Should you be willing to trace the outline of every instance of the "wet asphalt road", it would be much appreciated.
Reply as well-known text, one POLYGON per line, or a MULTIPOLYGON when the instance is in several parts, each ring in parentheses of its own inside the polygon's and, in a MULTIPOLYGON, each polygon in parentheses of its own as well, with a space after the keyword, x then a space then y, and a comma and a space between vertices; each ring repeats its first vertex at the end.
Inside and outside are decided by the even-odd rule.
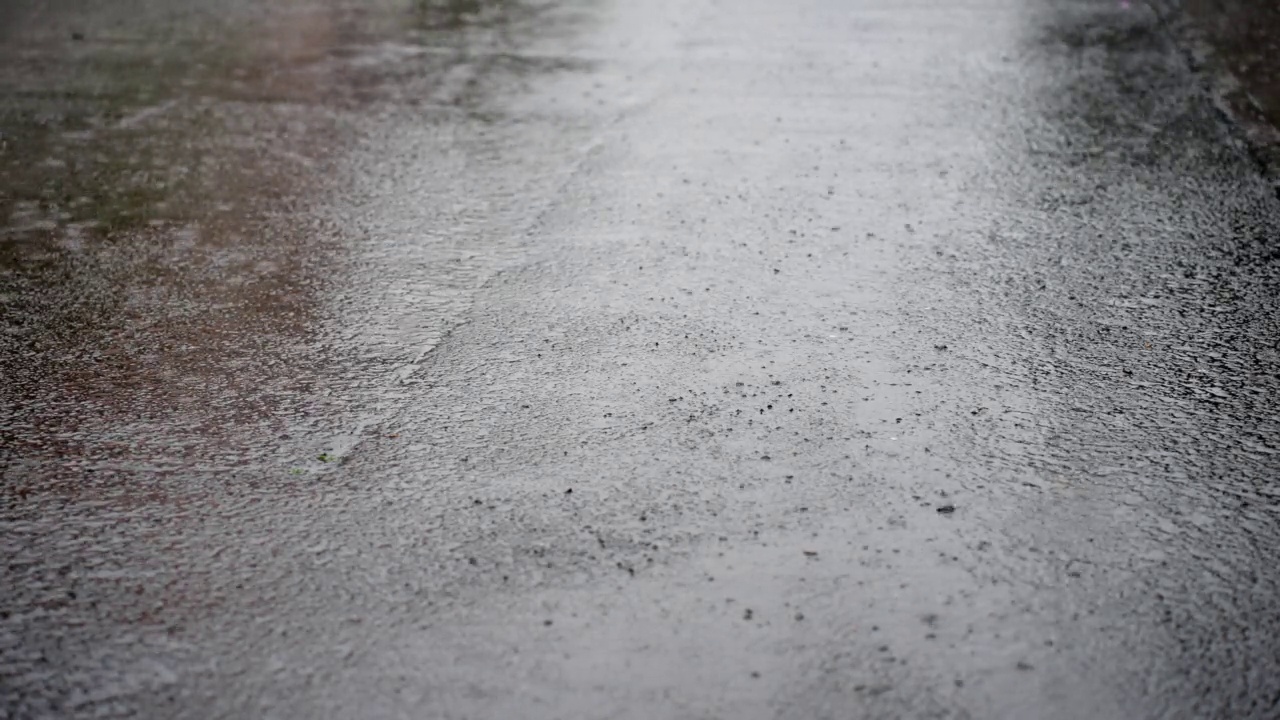
POLYGON ((0 14, 0 718, 1280 718, 1280 326, 1280 205, 1170 29, 1176 7, 1086 0, 853 1, 349 0, 85 3, 19 0, 0 14))

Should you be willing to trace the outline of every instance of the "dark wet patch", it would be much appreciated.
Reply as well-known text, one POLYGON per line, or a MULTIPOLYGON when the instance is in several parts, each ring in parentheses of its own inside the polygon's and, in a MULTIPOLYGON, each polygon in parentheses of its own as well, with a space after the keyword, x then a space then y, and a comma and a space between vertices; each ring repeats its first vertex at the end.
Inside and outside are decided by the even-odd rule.
MULTIPOLYGON (((343 247, 353 233, 312 212, 319 197, 346 192, 349 177, 339 165, 363 136, 354 120, 371 108, 421 108, 420 121, 449 124, 462 109, 465 119, 502 120, 499 100, 539 75, 586 67, 577 61, 523 52, 542 15, 520 11, 521 3, 484 3, 486 19, 505 28, 496 38, 480 27, 426 35, 398 4, 333 3, 295 8, 236 8, 214 20, 195 7, 174 14, 147 2, 125 27, 109 10, 14 4, 0 71, 0 348, 5 398, 14 411, 5 419, 6 455, 51 457, 35 427, 64 424, 57 432, 74 436, 75 414, 135 416, 174 423, 171 437, 156 442, 178 457, 258 455, 299 454, 270 441, 291 424, 332 406, 319 378, 332 360, 316 344, 327 332, 317 317, 319 300, 346 262, 343 247), (85 43, 72 45, 60 28, 68 23, 84 28, 85 43), (201 407, 205 418, 183 417, 201 407), (239 439, 217 437, 234 428, 239 439)), ((124 454, 93 441, 85 448, 86 433, 56 454, 88 452, 105 460, 124 454)))
MULTIPOLYGON (((1175 16, 1183 20, 1185 35, 1193 46, 1190 50, 1195 62, 1220 75, 1214 88, 1240 128, 1254 155, 1280 196, 1280 65, 1275 61, 1280 55, 1280 7, 1274 3, 1233 0, 1190 0, 1182 5, 1183 14, 1175 16)), ((1169 9, 1167 14, 1174 15, 1177 9, 1169 9)))
POLYGON ((426 32, 454 31, 470 28, 516 28, 538 22, 540 15, 558 9, 555 4, 543 1, 507 0, 412 0, 411 13, 413 27, 426 32))

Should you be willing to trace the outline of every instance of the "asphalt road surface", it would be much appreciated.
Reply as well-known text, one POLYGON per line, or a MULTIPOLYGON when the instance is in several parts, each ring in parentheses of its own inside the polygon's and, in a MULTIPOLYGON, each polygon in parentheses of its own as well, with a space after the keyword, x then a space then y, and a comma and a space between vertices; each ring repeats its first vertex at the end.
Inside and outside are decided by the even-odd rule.
POLYGON ((842 718, 1280 718, 1280 203, 1170 26, 1177 8, 1111 0, 300 0, 12 1, 0 14, 0 718, 842 718))

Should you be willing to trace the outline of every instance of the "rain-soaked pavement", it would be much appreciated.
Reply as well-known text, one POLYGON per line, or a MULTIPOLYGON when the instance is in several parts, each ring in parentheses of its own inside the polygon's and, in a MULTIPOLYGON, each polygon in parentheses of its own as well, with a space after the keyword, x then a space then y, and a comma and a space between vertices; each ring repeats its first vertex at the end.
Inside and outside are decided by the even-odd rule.
POLYGON ((1110 0, 732 0, 129 0, 13 0, 0 10, 0 718, 1280 718, 1280 244, 1280 204, 1169 25, 1170 7, 1110 0))

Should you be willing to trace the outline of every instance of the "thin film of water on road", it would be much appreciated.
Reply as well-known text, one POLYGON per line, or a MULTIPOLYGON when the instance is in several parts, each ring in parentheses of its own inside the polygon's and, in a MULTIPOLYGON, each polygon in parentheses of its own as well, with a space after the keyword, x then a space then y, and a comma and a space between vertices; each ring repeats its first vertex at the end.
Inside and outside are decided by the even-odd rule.
POLYGON ((1138 717, 1267 714, 1275 577, 1266 558, 1274 533, 1274 264, 1267 252, 1277 208, 1155 14, 1144 6, 988 0, 944 8, 880 2, 458 2, 137 4, 126 18, 110 6, 21 5, 2 53, 1 338, 4 586, 19 589, 0 617, 0 681, 20 715, 116 716, 459 717, 1138 717))

